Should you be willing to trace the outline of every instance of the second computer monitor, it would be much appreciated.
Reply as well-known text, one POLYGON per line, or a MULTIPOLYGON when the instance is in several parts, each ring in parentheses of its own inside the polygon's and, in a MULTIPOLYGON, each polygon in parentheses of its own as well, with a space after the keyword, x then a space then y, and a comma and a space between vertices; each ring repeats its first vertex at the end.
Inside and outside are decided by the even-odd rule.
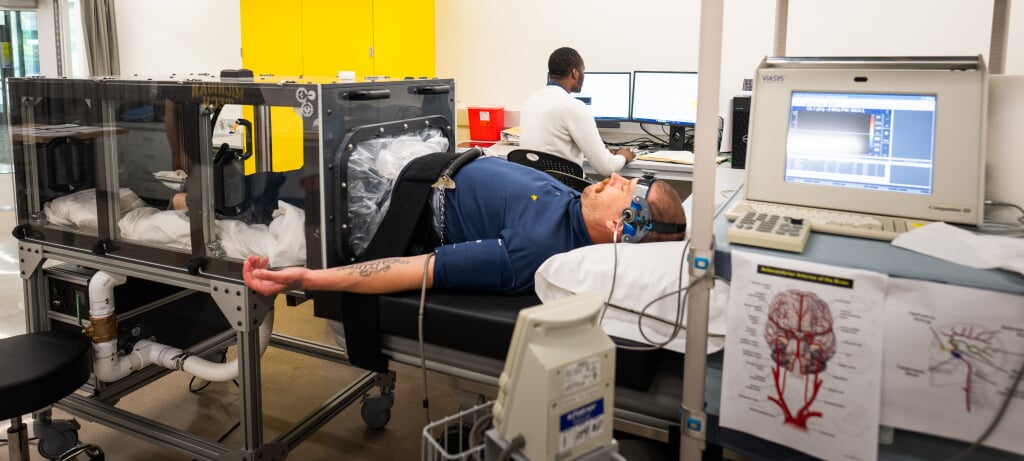
POLYGON ((596 120, 620 121, 629 119, 630 102, 631 74, 627 72, 585 72, 583 87, 580 92, 572 95, 586 104, 596 120))
POLYGON ((636 122, 645 123, 655 123, 679 126, 693 126, 696 122, 697 96, 697 72, 688 72, 634 71, 631 119, 636 122))

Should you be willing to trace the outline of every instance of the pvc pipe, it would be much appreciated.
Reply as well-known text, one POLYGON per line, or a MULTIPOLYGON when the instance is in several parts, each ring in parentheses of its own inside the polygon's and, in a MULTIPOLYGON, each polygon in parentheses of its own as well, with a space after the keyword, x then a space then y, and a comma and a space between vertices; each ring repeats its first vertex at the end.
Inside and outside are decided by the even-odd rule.
MULTIPOLYGON (((147 340, 139 340, 133 348, 131 353, 121 357, 117 356, 117 342, 116 338, 94 344, 94 374, 101 382, 112 382, 128 376, 131 372, 139 370, 150 364, 154 364, 173 370, 182 370, 202 379, 213 382, 226 382, 238 377, 237 359, 224 363, 211 362, 197 356, 186 355, 181 349, 147 340)), ((114 315, 115 307, 113 292, 114 288, 125 283, 127 278, 123 275, 99 271, 89 280, 90 318, 105 318, 114 315)), ((259 328, 260 357, 264 353, 269 344, 274 322, 274 311, 270 309, 259 328)))
POLYGON ((114 303, 113 288, 126 283, 126 276, 102 271, 98 271, 90 280, 88 289, 90 302, 89 311, 91 317, 101 318, 105 318, 113 315, 115 310, 114 303))

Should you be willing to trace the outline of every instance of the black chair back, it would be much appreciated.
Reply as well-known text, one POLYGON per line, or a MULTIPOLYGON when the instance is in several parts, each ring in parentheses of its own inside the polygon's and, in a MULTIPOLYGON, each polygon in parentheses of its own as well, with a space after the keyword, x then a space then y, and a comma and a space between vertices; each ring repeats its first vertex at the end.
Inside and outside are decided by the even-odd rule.
POLYGON ((510 162, 521 164, 548 173, 573 189, 580 191, 591 183, 584 178, 582 167, 574 162, 545 152, 527 149, 517 149, 510 152, 507 157, 510 162))

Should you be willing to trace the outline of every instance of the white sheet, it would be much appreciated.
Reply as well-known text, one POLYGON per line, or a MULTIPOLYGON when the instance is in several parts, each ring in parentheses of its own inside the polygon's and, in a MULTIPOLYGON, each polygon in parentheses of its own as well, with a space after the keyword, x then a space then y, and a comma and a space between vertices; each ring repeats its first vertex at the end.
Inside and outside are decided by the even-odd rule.
MULTIPOLYGON (((95 231, 97 227, 96 189, 87 189, 63 196, 44 204, 43 209, 48 221, 53 224, 68 227, 72 227, 85 231, 95 231)), ((141 207, 145 207, 146 203, 127 187, 119 190, 121 212, 126 213, 141 207)))
MULTIPOLYGON (((611 303, 629 310, 610 308, 605 311, 601 326, 610 335, 649 344, 644 335, 657 344, 663 342, 672 335, 677 309, 677 296, 671 296, 653 303, 646 313, 660 320, 646 318, 643 324, 644 336, 640 331, 637 312, 661 295, 677 290, 679 285, 679 268, 685 242, 659 242, 640 244, 618 244, 618 261, 611 303)), ((616 265, 613 244, 589 245, 553 256, 544 262, 535 275, 535 289, 539 298, 545 302, 586 291, 592 291, 607 296, 612 284, 612 272, 616 265)), ((708 354, 720 351, 724 344, 728 290, 724 284, 718 284, 711 294, 708 331, 708 354)), ((684 353, 686 331, 684 327, 664 348, 684 353)), ((688 274, 684 271, 683 287, 689 282, 688 274)))
MULTIPOLYGON (((268 225, 257 224, 250 225, 238 220, 215 220, 216 234, 228 257, 240 259, 253 254, 267 256, 272 267, 279 267, 305 264, 306 250, 304 235, 304 210, 279 200, 278 209, 273 212, 273 221, 268 225)), ((130 241, 162 246, 189 251, 191 247, 190 227, 186 211, 172 210, 161 210, 146 206, 144 202, 128 189, 121 189, 122 217, 118 223, 121 238, 130 241)), ((83 230, 96 229, 97 222, 95 200, 95 189, 88 189, 56 199, 44 205, 47 218, 51 223, 83 230)))
POLYGON ((959 264, 981 269, 999 268, 1024 275, 1024 240, 1002 236, 978 235, 942 222, 935 222, 903 234, 892 241, 892 245, 959 264))

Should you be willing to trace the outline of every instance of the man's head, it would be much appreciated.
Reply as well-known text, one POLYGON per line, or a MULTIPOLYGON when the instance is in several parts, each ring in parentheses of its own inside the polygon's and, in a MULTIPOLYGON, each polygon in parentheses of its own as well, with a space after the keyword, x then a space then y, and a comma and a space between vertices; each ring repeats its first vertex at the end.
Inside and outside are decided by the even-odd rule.
MULTIPOLYGON (((592 240, 596 243, 608 243, 614 240, 622 241, 623 210, 629 208, 638 179, 629 180, 614 173, 610 177, 601 182, 587 187, 584 191, 581 201, 583 216, 592 240)), ((686 218, 679 195, 665 181, 654 181, 647 198, 651 211, 651 217, 654 221, 671 224, 686 224, 686 218)), ((686 232, 667 233, 648 231, 641 241, 646 242, 683 240, 686 232)))
POLYGON ((548 62, 548 77, 550 81, 557 83, 570 92, 579 92, 583 86, 585 66, 582 58, 576 50, 568 47, 563 47, 555 50, 550 56, 548 62))

